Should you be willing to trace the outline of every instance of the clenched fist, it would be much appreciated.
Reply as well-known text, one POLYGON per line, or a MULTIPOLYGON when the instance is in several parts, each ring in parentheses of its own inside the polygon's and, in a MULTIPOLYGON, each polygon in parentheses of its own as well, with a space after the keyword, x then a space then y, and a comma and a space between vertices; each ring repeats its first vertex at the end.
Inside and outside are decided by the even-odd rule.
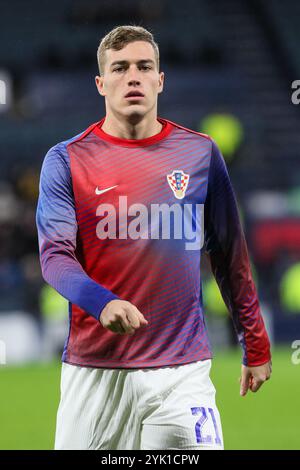
POLYGON ((134 305, 127 301, 121 300, 113 300, 108 302, 102 311, 100 317, 100 321, 103 327, 115 333, 123 335, 125 334, 130 335, 134 334, 136 330, 143 326, 147 326, 148 322, 140 311, 134 305))

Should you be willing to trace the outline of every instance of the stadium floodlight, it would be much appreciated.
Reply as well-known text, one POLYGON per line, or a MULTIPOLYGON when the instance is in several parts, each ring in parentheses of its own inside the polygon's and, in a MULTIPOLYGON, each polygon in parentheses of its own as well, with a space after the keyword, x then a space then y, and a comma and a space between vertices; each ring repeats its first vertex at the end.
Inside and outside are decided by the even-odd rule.
POLYGON ((5 71, 4 70, 0 70, 0 113, 6 111, 10 108, 11 104, 12 93, 11 78, 9 74, 5 71))
POLYGON ((4 341, 0 340, 0 365, 5 365, 6 363, 6 343, 4 341))
POLYGON ((6 85, 4 81, 5 80, 0 80, 0 104, 6 104, 6 85))

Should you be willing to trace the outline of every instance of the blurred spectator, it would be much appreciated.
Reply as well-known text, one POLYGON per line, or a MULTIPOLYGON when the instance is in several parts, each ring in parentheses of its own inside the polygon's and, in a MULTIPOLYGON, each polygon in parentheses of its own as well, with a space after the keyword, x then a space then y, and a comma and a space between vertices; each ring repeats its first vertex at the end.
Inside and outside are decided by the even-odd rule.
POLYGON ((296 314, 300 315, 300 262, 290 266, 283 274, 280 283, 280 295, 281 305, 284 312, 292 314, 296 314))
POLYGON ((244 132, 242 123, 237 117, 227 113, 213 113, 215 114, 210 114, 203 118, 200 124, 200 131, 209 135, 216 141, 226 161, 229 162, 234 158, 244 138, 244 132))
POLYGON ((68 302, 56 291, 51 286, 44 284, 40 291, 39 301, 40 303, 40 309, 43 320, 43 349, 42 354, 44 359, 51 359, 57 355, 62 353, 65 340, 66 340, 68 331, 68 302))

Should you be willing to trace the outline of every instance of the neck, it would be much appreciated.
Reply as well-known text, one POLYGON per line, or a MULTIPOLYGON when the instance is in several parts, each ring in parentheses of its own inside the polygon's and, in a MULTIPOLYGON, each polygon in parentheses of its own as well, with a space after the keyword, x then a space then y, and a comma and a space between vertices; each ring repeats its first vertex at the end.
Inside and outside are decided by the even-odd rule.
POLYGON ((107 113, 104 122, 102 126, 102 130, 108 134, 122 139, 144 139, 150 137, 159 133, 162 128, 162 124, 157 120, 156 116, 148 117, 145 116, 141 119, 135 119, 129 118, 128 120, 120 119, 110 113, 107 113))

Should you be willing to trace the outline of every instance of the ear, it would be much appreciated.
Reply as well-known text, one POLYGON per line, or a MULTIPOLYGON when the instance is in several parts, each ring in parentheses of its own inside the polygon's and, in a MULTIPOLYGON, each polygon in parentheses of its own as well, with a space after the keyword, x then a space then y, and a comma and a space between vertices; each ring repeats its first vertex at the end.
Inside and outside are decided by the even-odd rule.
POLYGON ((164 79, 165 77, 164 72, 160 72, 159 75, 159 82, 158 93, 161 93, 163 90, 164 83, 164 79))
POLYGON ((96 76, 95 79, 96 86, 100 95, 103 96, 105 96, 104 85, 104 80, 103 76, 96 76))

